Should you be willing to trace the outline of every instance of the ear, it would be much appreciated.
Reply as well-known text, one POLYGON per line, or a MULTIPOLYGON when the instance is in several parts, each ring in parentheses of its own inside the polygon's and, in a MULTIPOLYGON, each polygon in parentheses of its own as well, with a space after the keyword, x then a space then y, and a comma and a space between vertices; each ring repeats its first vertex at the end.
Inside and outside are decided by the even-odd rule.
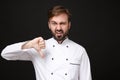
POLYGON ((69 30, 71 27, 71 22, 69 22, 69 30))
POLYGON ((48 20, 48 26, 50 30, 50 22, 48 20))

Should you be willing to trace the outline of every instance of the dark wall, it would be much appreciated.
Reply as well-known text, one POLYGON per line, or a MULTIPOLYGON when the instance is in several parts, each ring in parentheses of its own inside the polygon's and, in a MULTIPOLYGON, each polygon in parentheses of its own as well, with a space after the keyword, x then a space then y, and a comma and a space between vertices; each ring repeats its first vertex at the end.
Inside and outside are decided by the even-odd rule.
MULTIPOLYGON (((0 2, 0 52, 6 46, 13 43, 29 40, 39 36, 43 36, 43 38, 47 39, 51 37, 47 24, 47 10, 51 7, 55 5, 62 5, 66 7, 71 11, 72 15, 72 26, 70 32, 69 38, 85 47, 88 53, 90 60, 91 64, 92 74, 93 80, 108 80, 110 79, 115 80, 120 77, 119 76, 119 70, 120 65, 119 58, 119 52, 120 46, 119 48, 120 42, 119 35, 119 31, 118 29, 119 25, 118 21, 119 17, 118 9, 119 10, 118 6, 118 2, 114 0, 84 0, 7 0, 9 1, 4 0, 0 2)), ((35 80, 35 75, 33 66, 31 62, 27 61, 7 61, 1 57, 0 58, 0 76, 1 80, 9 80, 7 79, 14 80, 35 80)))

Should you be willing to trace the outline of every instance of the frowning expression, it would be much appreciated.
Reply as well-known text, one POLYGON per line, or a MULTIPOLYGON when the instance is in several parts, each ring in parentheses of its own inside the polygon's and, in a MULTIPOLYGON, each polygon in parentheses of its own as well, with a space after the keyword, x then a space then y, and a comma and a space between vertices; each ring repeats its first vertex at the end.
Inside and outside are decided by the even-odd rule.
POLYGON ((51 31, 54 37, 57 41, 60 41, 64 40, 68 33, 70 28, 71 24, 68 20, 68 16, 65 14, 59 14, 61 15, 54 16, 51 18, 50 19, 48 23, 49 28, 51 31))

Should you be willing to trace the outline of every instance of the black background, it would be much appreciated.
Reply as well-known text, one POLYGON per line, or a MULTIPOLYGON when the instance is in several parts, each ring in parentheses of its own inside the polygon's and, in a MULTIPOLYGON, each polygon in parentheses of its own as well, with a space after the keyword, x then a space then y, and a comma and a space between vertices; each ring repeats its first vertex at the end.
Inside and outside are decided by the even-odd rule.
MULTIPOLYGON (((120 43, 118 26, 119 28, 119 8, 118 4, 119 5, 118 1, 112 0, 4 0, 0 0, 0 52, 6 46, 13 43, 29 40, 39 36, 41 36, 45 39, 51 38, 51 34, 48 28, 47 23, 47 13, 48 9, 55 5, 62 5, 69 9, 71 11, 72 15, 72 24, 70 32, 69 38, 85 47, 88 53, 89 58, 90 58, 92 74, 93 80, 119 80, 120 72, 119 74, 120 70, 119 53, 120 55, 119 49, 120 49, 119 45, 120 43)), ((7 61, 1 57, 0 58, 0 80, 9 80, 7 79, 14 80, 35 80, 35 74, 33 66, 31 62, 27 61, 7 61)))

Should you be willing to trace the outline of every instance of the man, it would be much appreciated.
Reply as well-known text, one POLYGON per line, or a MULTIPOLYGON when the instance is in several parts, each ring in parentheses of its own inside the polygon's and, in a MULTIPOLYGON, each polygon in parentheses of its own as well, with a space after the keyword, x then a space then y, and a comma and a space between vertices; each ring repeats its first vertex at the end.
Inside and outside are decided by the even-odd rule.
POLYGON ((8 46, 4 49, 3 50, 1 54, 3 58, 7 59, 8 60, 28 60, 32 61, 33 64, 35 69, 36 77, 37 80, 91 80, 91 75, 90 64, 88 56, 85 49, 80 45, 74 42, 68 38, 68 33, 71 26, 71 22, 70 21, 71 15, 69 11, 65 8, 62 6, 54 6, 48 13, 48 25, 53 35, 53 37, 47 40, 45 40, 41 37, 38 37, 32 40, 23 42, 16 43, 8 46))

